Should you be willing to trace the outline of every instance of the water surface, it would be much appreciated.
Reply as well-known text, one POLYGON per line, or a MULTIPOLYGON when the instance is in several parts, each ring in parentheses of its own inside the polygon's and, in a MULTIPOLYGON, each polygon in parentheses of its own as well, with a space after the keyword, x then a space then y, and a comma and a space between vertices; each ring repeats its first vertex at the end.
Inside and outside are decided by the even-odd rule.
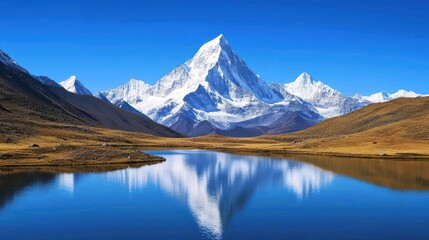
POLYGON ((89 170, 74 172, 51 169, 24 170, 18 169, 0 171, 0 231, 2 239, 206 239, 266 238, 271 239, 429 239, 429 162, 416 162, 315 158, 302 158, 301 161, 278 159, 271 157, 245 156, 198 150, 186 151, 153 151, 149 153, 165 157, 167 161, 159 164, 139 167, 125 166, 121 169, 89 170))

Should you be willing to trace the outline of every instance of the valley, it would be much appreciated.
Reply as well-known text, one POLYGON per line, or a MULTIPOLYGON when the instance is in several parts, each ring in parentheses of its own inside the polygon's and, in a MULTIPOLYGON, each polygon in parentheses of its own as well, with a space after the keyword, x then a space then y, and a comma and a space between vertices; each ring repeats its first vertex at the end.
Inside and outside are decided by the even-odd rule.
MULTIPOLYGON (((75 125, 38 123, 28 124, 32 129, 33 134, 28 134, 8 143, 3 140, 0 144, 0 166, 27 165, 85 165, 115 163, 127 163, 160 160, 140 154, 139 150, 150 149, 202 149, 222 151, 244 154, 293 156, 297 154, 302 155, 317 155, 362 158, 371 158, 383 160, 395 159, 406 160, 412 159, 429 160, 429 112, 429 97, 412 99, 399 99, 385 103, 375 104, 341 117, 333 118, 302 131, 282 135, 247 138, 235 138, 217 135, 189 138, 172 138, 150 135, 142 133, 75 125), (28 146, 33 143, 40 145, 37 149, 28 146)), ((0 134, 2 140, 7 137, 0 134)))
POLYGON ((165 76, 153 86, 135 79, 117 88, 93 94, 74 75, 59 84, 47 77, 33 75, 19 65, 4 52, 0 52, 0 127, 0 166, 36 165, 63 166, 161 162, 162 158, 141 153, 141 149, 205 149, 247 154, 268 154, 291 155, 296 154, 389 159, 429 159, 429 97, 409 91, 401 90, 393 94, 381 92, 370 96, 345 96, 338 91, 319 81, 314 80, 308 73, 303 73, 293 82, 285 84, 267 83, 258 75, 252 72, 245 62, 235 54, 224 36, 220 35, 202 46, 194 57, 165 76))

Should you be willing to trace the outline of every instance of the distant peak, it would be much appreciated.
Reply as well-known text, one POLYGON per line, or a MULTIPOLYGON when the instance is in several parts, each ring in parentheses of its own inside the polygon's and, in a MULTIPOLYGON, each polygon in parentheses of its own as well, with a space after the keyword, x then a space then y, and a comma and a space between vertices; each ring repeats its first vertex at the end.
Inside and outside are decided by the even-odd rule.
POLYGON ((313 83, 313 79, 312 79, 311 75, 306 72, 304 72, 296 79, 296 83, 297 82, 305 84, 309 84, 313 83))
POLYGON ((63 88, 70 92, 75 93, 82 95, 92 95, 92 94, 82 83, 78 81, 77 77, 74 74, 67 79, 59 83, 63 88))
POLYGON ((393 94, 410 94, 419 95, 413 91, 409 91, 402 89, 399 90, 395 93, 393 94))
POLYGON ((227 44, 227 41, 224 35, 222 34, 218 35, 215 39, 212 40, 218 40, 218 42, 226 42, 227 44))
POLYGON ((71 76, 64 81, 65 82, 76 82, 77 81, 77 77, 74 75, 71 76))
POLYGON ((146 83, 142 80, 139 80, 134 78, 131 78, 129 81, 129 83, 146 83))
POLYGON ((147 83, 142 80, 138 80, 138 79, 131 78, 125 85, 134 86, 139 86, 146 87, 144 86, 148 87, 151 85, 147 83))

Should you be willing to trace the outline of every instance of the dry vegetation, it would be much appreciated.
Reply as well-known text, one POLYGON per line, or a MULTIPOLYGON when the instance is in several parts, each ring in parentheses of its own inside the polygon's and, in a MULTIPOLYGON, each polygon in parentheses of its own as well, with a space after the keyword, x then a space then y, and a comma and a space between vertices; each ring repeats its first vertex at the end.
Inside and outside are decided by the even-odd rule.
MULTIPOLYGON (((304 131, 283 135, 252 138, 230 138, 217 135, 195 138, 170 138, 156 137, 140 133, 66 124, 53 124, 47 121, 22 123, 16 134, 4 133, 0 132, 0 166, 11 165, 68 165, 118 163, 154 161, 163 160, 158 158, 141 154, 139 149, 156 148, 196 148, 254 154, 300 154, 321 155, 397 159, 429 159, 429 97, 418 99, 400 99, 382 104, 375 104, 348 115, 328 120, 304 131), (37 143, 40 147, 28 147, 37 143), (379 156, 382 151, 387 156, 379 156)), ((1 126, 14 124, 7 121, 3 121, 1 126)))

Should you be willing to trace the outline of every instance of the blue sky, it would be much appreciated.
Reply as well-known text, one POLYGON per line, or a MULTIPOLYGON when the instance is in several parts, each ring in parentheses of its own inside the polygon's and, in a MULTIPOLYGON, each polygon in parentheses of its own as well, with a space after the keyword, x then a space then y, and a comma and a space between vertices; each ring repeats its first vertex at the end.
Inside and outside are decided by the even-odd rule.
POLYGON ((191 58, 202 44, 223 33, 237 54, 246 60, 251 69, 262 76, 265 81, 284 83, 292 81, 303 71, 310 73, 315 79, 320 80, 348 95, 358 92, 368 94, 382 90, 392 92, 401 88, 429 94, 429 1, 366 0, 354 1, 337 0, 265 1, 248 0, 222 1, 174 1, 102 0, 52 1, 15 0, 0 2, 0 48, 35 75, 46 75, 58 81, 65 79, 71 75, 76 75, 93 92, 117 86, 133 78, 141 79, 152 84, 176 66, 191 58))

